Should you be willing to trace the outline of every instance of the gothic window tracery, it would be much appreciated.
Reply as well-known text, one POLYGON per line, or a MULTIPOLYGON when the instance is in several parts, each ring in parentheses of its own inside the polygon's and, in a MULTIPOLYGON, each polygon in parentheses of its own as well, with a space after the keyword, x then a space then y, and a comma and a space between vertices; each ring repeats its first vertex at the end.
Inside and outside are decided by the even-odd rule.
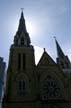
POLYGON ((50 99, 59 98, 61 96, 60 89, 59 85, 57 80, 56 80, 50 76, 48 76, 46 80, 41 84, 41 90, 40 91, 42 100, 46 100, 50 99))

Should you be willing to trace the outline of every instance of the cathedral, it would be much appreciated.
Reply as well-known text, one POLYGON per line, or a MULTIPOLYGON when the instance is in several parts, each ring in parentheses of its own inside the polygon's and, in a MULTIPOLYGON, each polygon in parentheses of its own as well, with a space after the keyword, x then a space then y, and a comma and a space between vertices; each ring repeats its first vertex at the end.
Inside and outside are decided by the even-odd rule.
POLYGON ((9 61, 8 65, 6 83, 6 87, 4 93, 3 101, 2 104, 2 108, 71 108, 71 64, 69 59, 68 56, 65 55, 60 46, 57 40, 55 39, 56 46, 57 50, 57 55, 56 62, 54 61, 46 51, 45 49, 37 65, 35 63, 34 47, 35 46, 31 45, 31 40, 29 35, 26 29, 25 19, 24 17, 23 10, 21 13, 21 17, 20 17, 18 29, 15 36, 14 37, 14 41, 10 48, 9 61))

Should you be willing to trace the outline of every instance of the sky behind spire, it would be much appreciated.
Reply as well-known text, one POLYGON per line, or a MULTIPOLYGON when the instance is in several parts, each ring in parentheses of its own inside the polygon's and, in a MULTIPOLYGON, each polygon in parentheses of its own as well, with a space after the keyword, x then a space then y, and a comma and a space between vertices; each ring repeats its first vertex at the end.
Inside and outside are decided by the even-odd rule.
POLYGON ((24 7, 24 15, 26 22, 27 27, 27 31, 28 31, 31 38, 31 40, 32 44, 36 46, 37 48, 37 52, 40 53, 42 49, 42 53, 43 51, 42 47, 43 48, 46 48, 46 50, 55 60, 56 56, 56 51, 55 42, 53 38, 55 36, 56 36, 58 41, 59 41, 60 45, 62 48, 65 54, 69 55, 69 58, 71 58, 71 24, 71 0, 0 0, 0 56, 4 57, 4 58, 7 63, 8 59, 10 46, 13 42, 14 36, 18 28, 19 21, 21 10, 20 8, 24 7), (38 46, 40 47, 38 48, 37 45, 38 46), (38 51, 38 50, 39 49, 41 50, 38 51), (32 32, 33 29, 33 34, 32 32))

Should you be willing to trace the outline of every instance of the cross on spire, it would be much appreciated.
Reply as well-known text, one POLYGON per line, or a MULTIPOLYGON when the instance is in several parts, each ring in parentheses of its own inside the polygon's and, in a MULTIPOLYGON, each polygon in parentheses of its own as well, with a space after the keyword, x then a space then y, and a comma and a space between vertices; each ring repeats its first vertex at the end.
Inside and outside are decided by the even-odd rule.
POLYGON ((56 36, 52 37, 56 40, 56 36))
POLYGON ((25 8, 21 8, 21 11, 25 10, 23 9, 25 8))

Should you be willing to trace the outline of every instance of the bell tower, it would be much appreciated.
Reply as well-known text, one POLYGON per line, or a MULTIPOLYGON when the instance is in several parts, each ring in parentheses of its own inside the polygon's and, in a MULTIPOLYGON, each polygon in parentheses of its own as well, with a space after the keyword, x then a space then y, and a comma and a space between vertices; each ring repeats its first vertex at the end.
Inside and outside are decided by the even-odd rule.
POLYGON ((20 17, 18 29, 15 36, 14 37, 14 42, 11 46, 10 50, 9 61, 7 72, 7 75, 6 88, 3 101, 3 106, 1 107, 6 108, 23 108, 21 107, 28 108, 33 108, 31 107, 32 103, 32 100, 33 102, 36 98, 36 81, 35 70, 35 66, 34 49, 32 45, 31 46, 31 41, 28 33, 26 29, 25 21, 23 11, 21 13, 21 17, 20 17))

